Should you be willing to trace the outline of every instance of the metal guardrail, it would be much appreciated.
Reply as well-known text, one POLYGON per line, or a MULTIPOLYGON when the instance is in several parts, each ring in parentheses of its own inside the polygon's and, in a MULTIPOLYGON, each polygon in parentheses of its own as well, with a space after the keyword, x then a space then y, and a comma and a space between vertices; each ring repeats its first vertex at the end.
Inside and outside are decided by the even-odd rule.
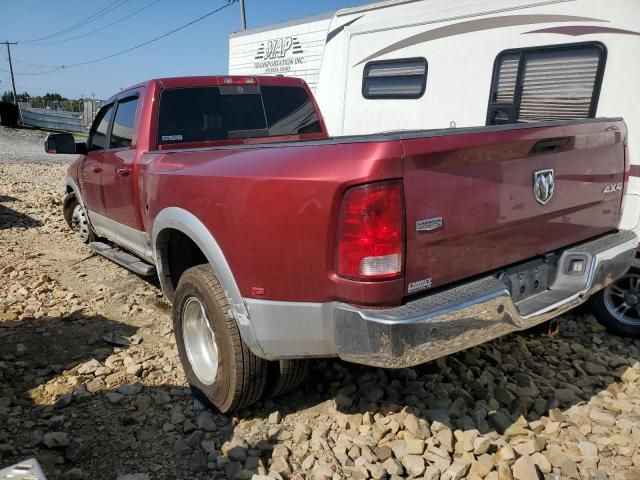
POLYGON ((23 124, 46 129, 61 130, 73 132, 85 132, 85 127, 83 123, 82 114, 69 112, 35 108, 22 108, 21 111, 23 124))

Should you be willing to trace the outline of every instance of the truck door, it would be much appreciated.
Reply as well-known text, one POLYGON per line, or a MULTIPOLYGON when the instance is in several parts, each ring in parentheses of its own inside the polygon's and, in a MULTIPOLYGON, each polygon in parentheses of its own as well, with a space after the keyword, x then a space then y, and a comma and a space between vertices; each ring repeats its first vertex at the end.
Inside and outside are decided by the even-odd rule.
POLYGON ((134 167, 136 156, 136 115, 139 109, 139 91, 127 93, 116 102, 114 118, 109 141, 109 148, 105 155, 104 169, 102 173, 102 192, 106 213, 112 223, 112 228, 118 242, 135 251, 144 252, 144 245, 142 228, 138 221, 137 211, 134 199, 134 167))
POLYGON ((91 128, 87 144, 87 148, 88 152, 82 163, 80 175, 80 187, 83 199, 91 220, 94 225, 99 224, 100 220, 95 214, 105 216, 105 211, 104 204, 102 200, 101 185, 102 172, 104 167, 105 153, 108 146, 108 137, 109 127, 113 113, 114 104, 110 104, 103 107, 98 113, 91 128))

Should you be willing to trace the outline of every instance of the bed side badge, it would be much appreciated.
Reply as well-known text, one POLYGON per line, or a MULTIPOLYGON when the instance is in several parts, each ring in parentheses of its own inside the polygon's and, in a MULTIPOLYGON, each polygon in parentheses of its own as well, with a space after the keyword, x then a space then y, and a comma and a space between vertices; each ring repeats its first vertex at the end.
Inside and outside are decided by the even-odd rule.
POLYGON ((434 218, 419 220, 416 223, 416 231, 421 232, 427 232, 435 230, 443 227, 443 217, 436 217, 434 218))

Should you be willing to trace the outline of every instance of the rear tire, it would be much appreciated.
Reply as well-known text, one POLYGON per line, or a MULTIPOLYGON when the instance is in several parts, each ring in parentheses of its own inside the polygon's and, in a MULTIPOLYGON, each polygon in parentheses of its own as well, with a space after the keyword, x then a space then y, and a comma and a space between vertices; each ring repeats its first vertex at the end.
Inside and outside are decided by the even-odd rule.
POLYGON ((293 390, 302 384, 306 378, 308 370, 308 360, 282 360, 269 362, 267 385, 265 396, 272 397, 278 396, 293 390))
POLYGON ((197 397, 208 401, 224 413, 248 406, 258 401, 264 392, 267 376, 267 362, 253 354, 242 340, 235 320, 231 314, 230 303, 212 268, 208 265, 198 265, 185 271, 181 277, 176 290, 173 308, 173 319, 175 336, 180 358, 188 381, 197 397))
POLYGON ((85 209, 78 200, 74 192, 66 195, 63 201, 63 214, 66 222, 79 240, 83 243, 88 244, 96 240, 97 236, 90 223, 85 209))
POLYGON ((591 308, 598 321, 612 333, 622 336, 634 338, 640 338, 640 269, 632 267, 625 275, 609 286, 593 295, 589 302, 591 308))

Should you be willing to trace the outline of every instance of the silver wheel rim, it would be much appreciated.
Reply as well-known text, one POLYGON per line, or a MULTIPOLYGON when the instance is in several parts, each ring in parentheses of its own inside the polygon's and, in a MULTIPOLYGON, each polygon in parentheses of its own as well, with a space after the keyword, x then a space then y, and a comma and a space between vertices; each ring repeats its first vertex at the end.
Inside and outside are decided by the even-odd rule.
POLYGON ((197 378, 205 385, 210 385, 214 383, 217 377, 218 365, 218 351, 215 336, 212 330, 205 312, 204 307, 200 300, 195 297, 189 297, 184 304, 182 311, 182 327, 184 344, 189 362, 197 378))
POLYGON ((627 274, 606 288, 604 292, 604 300, 606 308, 613 317, 622 323, 636 326, 640 325, 640 275, 636 274, 627 274))
POLYGON ((87 242, 89 238, 90 234, 90 229, 87 216, 85 211, 83 207, 79 204, 77 204, 74 209, 72 214, 71 221, 71 227, 74 232, 83 242, 87 242))

